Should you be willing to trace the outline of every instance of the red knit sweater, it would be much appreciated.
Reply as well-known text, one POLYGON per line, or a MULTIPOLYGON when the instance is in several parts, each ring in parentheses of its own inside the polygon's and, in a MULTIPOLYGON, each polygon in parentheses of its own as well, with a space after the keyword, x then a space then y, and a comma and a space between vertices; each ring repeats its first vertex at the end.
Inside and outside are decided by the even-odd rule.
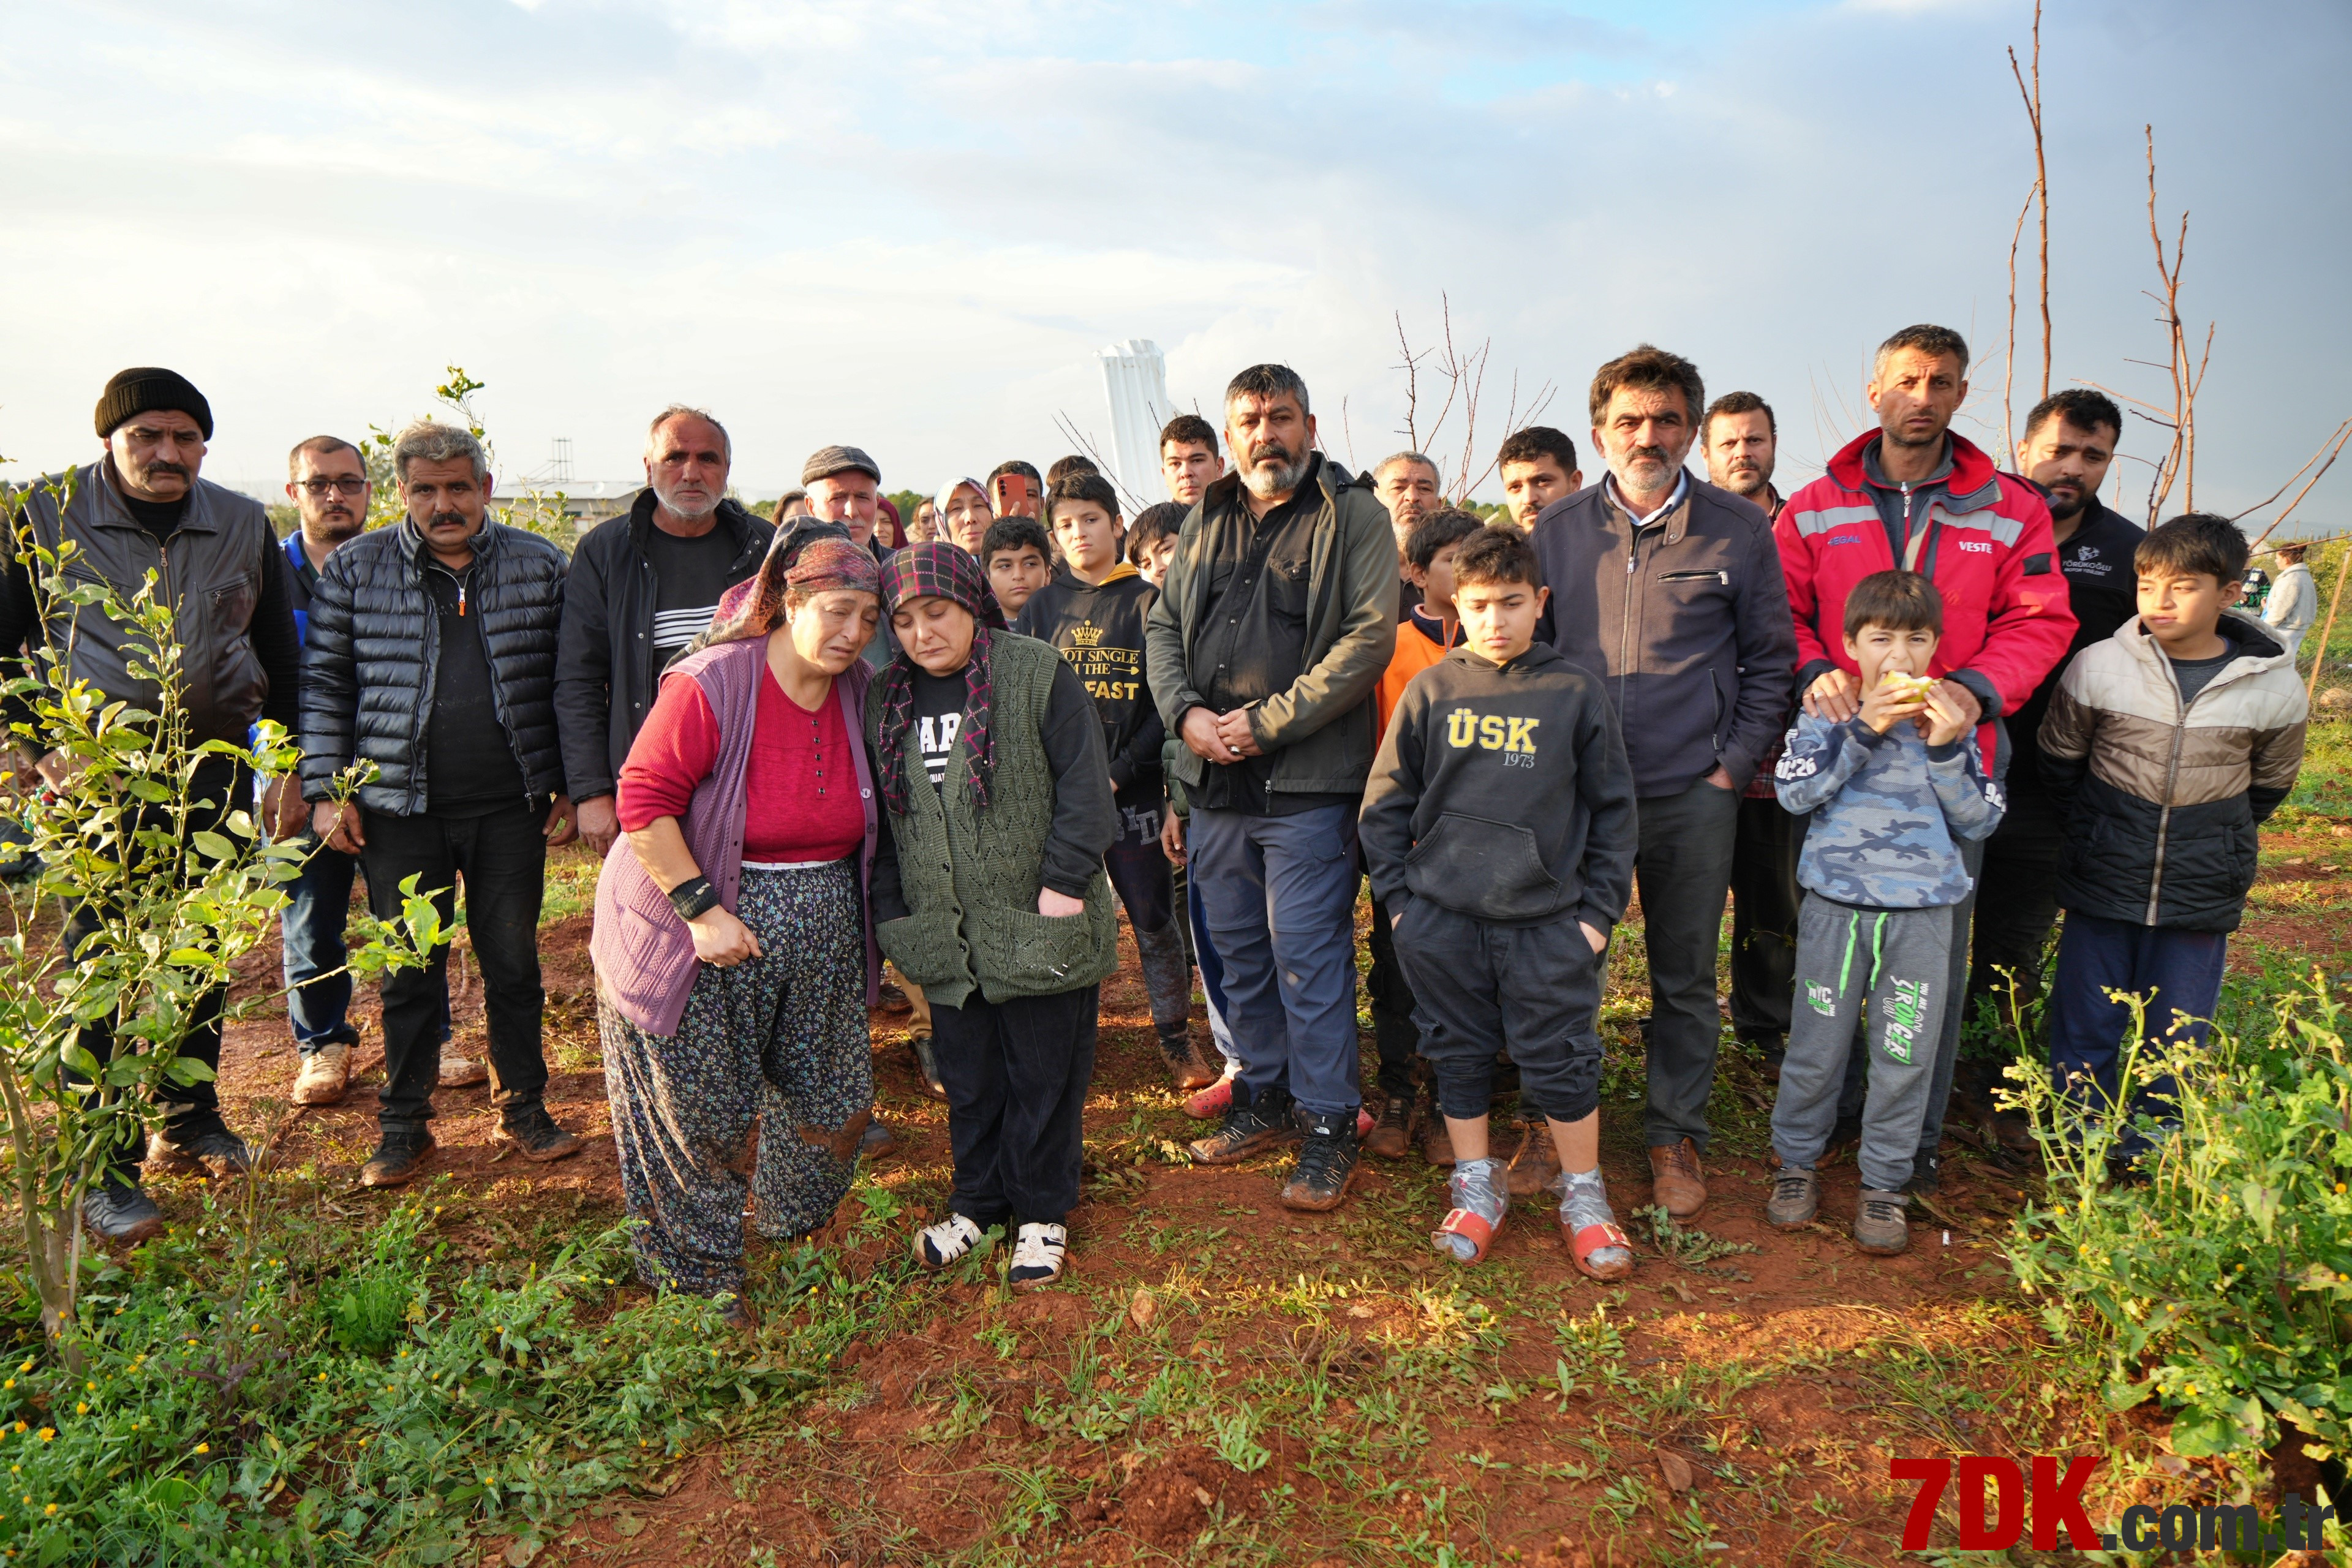
MULTIPOLYGON (((827 697, 814 712, 798 706, 781 689, 771 671, 762 670, 747 774, 742 858, 748 862, 805 862, 841 859, 858 851, 866 826, 856 765, 838 703, 827 697)), ((620 773, 616 811, 624 831, 637 832, 663 816, 684 816, 696 789, 716 764, 721 736, 717 718, 699 685, 693 679, 666 679, 620 773)))

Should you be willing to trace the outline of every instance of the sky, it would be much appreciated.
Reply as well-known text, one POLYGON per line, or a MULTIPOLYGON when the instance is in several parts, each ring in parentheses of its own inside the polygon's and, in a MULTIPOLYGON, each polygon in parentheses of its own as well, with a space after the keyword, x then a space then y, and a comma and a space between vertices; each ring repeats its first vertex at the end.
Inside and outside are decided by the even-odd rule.
MULTIPOLYGON (((487 385, 477 400, 511 486, 569 438, 580 479, 635 478, 647 418, 671 401, 710 407, 733 433, 739 489, 771 497, 825 443, 866 447, 892 489, 924 489, 1017 455, 1043 466, 1070 447, 1056 420, 1109 443, 1098 349, 1134 337, 1161 345, 1175 402, 1214 414, 1225 379, 1251 362, 1286 361, 1308 382, 1325 448, 1357 468, 1407 444, 1398 320, 1414 346, 1492 344, 1475 432, 1454 411, 1432 440, 1428 366, 1416 423, 1449 478, 1478 471, 1544 385, 1542 419, 1589 443, 1582 395, 1598 363, 1643 340, 1690 356, 1713 392, 1754 389, 1779 411, 1784 493, 1859 429, 1871 349, 1900 325, 1934 321, 1965 332, 1978 359, 1963 433, 1999 441, 2011 232, 2032 178, 2031 138, 2004 48, 2029 41, 2031 0, 1856 0, 1599 7, 1502 0, 1310 0, 1307 3, 882 0, 341 0, 333 6, 220 0, 203 6, 96 3, 0 8, 0 447, 14 479, 96 456, 89 410, 114 370, 164 363, 204 388, 216 417, 206 477, 256 490, 278 483, 294 440, 404 423, 456 363, 487 385)), ((2055 387, 2088 380, 2169 408, 2155 310, 2143 126, 2154 125, 2164 233, 2190 213, 2181 310, 2197 338, 2218 322, 2199 414, 2198 502, 2233 512, 2263 500, 2352 409, 2327 355, 2350 348, 2352 5, 2077 0, 2043 22, 2055 387)), ((2127 419, 2120 504, 2137 514, 2167 432, 2127 419)), ((2028 224, 2015 414, 2040 390, 2028 224)), ((2351 460, 2323 479, 2302 516, 2347 521, 2351 460)))

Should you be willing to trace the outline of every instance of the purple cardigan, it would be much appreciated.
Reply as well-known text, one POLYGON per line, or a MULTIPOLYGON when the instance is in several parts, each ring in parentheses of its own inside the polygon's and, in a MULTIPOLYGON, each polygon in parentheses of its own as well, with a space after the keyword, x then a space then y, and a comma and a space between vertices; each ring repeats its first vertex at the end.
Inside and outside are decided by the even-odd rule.
MULTIPOLYGON (((690 932, 622 836, 611 847, 598 879, 590 952, 601 992, 631 1024, 654 1036, 675 1035, 701 966, 694 954, 690 932)), ((720 747, 712 773, 698 784, 680 825, 689 851, 730 910, 738 907, 747 796, 746 774, 761 681, 766 670, 765 637, 753 637, 705 649, 669 666, 663 679, 691 679, 700 686, 720 727, 720 747)), ((858 862, 862 923, 865 934, 867 1005, 877 999, 880 960, 870 911, 870 883, 878 821, 875 786, 864 742, 863 705, 871 670, 860 661, 835 679, 832 700, 839 703, 851 744, 865 819, 865 837, 858 862)))

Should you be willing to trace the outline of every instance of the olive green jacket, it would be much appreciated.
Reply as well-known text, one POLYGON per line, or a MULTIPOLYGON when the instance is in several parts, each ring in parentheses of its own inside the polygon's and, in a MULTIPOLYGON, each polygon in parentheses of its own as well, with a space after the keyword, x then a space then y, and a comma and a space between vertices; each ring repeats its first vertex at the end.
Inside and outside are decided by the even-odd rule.
MULTIPOLYGON (((1373 693, 1393 654, 1396 632, 1397 550, 1388 513, 1370 489, 1328 459, 1318 464, 1314 481, 1322 493, 1310 563, 1308 612, 1302 673, 1288 689, 1250 706, 1250 725, 1262 751, 1275 757, 1271 790, 1296 794, 1347 794, 1363 790, 1377 745, 1373 693)), ((1148 617, 1146 678, 1171 737, 1178 737, 1186 710, 1206 704, 1189 662, 1209 613, 1210 564, 1226 531, 1244 525, 1248 515, 1237 475, 1230 473, 1211 485, 1182 524, 1161 591, 1148 617)), ((1181 743, 1171 757, 1170 777, 1181 785, 1199 787, 1206 763, 1181 743)))
MULTIPOLYGON (((990 672, 993 768, 988 808, 980 811, 966 787, 936 788, 928 781, 919 752, 909 744, 902 756, 909 810, 902 816, 884 812, 895 849, 900 896, 912 913, 880 922, 876 934, 885 955, 937 1005, 961 1007, 975 989, 990 1003, 1066 992, 1098 983, 1117 969, 1117 920, 1108 882, 1098 863, 1087 883, 1083 914, 1052 919, 1036 912, 1043 865, 1055 809, 1055 784, 1042 738, 1054 677, 1064 662, 1054 647, 1028 637, 999 633, 992 637, 990 672)), ((867 742, 879 750, 882 680, 870 689, 866 716, 867 742)), ((1106 849, 1118 836, 1116 816, 1107 812, 1099 836, 1106 849)), ((963 777, 964 744, 959 740, 948 777, 963 777)), ((1093 764, 1108 773, 1097 729, 1093 764)))

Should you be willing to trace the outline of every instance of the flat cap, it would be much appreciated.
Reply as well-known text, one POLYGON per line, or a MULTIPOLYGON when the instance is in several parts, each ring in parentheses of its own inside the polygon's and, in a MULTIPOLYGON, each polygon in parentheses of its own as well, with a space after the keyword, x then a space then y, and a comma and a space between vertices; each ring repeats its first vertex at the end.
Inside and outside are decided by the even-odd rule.
POLYGON ((832 445, 820 449, 809 458, 803 467, 801 483, 808 485, 840 472, 856 470, 865 472, 879 483, 881 479, 878 465, 863 449, 845 445, 832 445))

